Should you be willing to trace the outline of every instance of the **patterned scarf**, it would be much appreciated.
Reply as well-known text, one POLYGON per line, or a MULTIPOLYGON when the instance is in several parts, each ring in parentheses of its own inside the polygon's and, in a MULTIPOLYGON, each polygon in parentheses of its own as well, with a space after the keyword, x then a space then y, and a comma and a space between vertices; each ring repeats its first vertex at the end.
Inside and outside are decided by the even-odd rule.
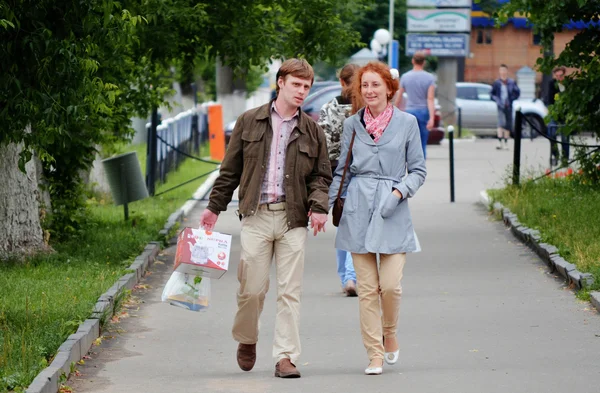
POLYGON ((384 111, 374 118, 368 106, 366 108, 364 114, 364 119, 366 126, 367 132, 371 135, 375 142, 378 142, 382 135, 385 129, 388 125, 392 117, 393 113, 393 106, 390 104, 388 104, 384 111))

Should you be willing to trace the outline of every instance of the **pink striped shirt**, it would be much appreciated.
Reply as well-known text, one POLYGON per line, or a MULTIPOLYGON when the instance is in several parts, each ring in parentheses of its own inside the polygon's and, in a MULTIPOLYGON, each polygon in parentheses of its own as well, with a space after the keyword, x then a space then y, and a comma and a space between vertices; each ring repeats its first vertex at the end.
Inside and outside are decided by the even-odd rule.
POLYGON ((283 118, 278 112, 274 100, 271 107, 271 118, 273 133, 273 137, 268 161, 265 176, 262 183, 260 204, 271 203, 285 202, 284 177, 286 150, 291 135, 298 122, 299 114, 299 110, 290 118, 283 118))

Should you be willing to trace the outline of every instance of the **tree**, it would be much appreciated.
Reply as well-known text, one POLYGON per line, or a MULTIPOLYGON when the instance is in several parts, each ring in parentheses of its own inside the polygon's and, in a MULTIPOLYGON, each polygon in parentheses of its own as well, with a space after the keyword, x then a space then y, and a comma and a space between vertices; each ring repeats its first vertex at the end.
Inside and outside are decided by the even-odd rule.
MULTIPOLYGON (((4 224, 6 230, 0 232, 0 259, 5 254, 17 251, 35 251, 45 249, 42 231, 40 225, 39 203, 37 199, 37 179, 34 163, 32 159, 26 166, 26 174, 19 171, 0 171, 0 211, 0 217, 6 217, 4 224)), ((0 146, 0 168, 10 167, 18 158, 22 146, 13 143, 6 146, 0 146)))
MULTIPOLYGON (((389 23, 389 2, 385 1, 375 1, 373 0, 368 3, 368 8, 362 13, 361 18, 356 21, 353 26, 360 34, 361 42, 369 44, 376 30, 382 28, 388 29, 389 23)), ((407 70, 410 66, 410 58, 402 55, 405 49, 404 47, 406 34, 406 13, 407 7, 405 1, 395 1, 394 10, 394 27, 393 38, 399 41, 400 47, 399 66, 400 70, 407 70)))
MULTIPOLYGON (((574 71, 565 78, 565 91, 559 95, 554 105, 549 108, 549 118, 560 119, 565 123, 561 132, 569 134, 580 131, 590 131, 600 137, 600 102, 600 37, 599 0, 513 0, 497 10, 497 23, 504 23, 517 12, 523 13, 532 25, 533 31, 541 37, 543 46, 546 50, 551 47, 554 34, 562 31, 568 23, 577 22, 583 27, 561 53, 558 57, 551 56, 541 57, 536 61, 538 69, 548 75, 556 66, 564 66, 574 71)), ((593 183, 600 185, 600 154, 596 153, 584 158, 583 167, 590 168, 585 173, 593 183)))
MULTIPOLYGON (((198 59, 215 60, 218 55, 239 75, 273 57, 303 56, 311 61, 318 59, 335 60, 357 42, 358 34, 350 28, 362 4, 361 0, 307 0, 303 2, 266 0, 199 1, 193 0, 92 0, 75 2, 64 0, 30 0, 14 1, 0 0, 0 116, 3 120, 0 146, 21 145, 18 166, 24 173, 26 164, 34 154, 41 159, 52 202, 50 220, 46 224, 54 237, 74 235, 84 220, 83 190, 80 173, 91 165, 98 146, 118 140, 125 140, 131 135, 130 118, 136 115, 146 115, 151 107, 161 105, 172 83, 171 65, 178 65, 185 71, 194 68, 198 59)), ((0 233, 6 233, 7 216, 0 218, 0 233)), ((9 170, 15 170, 17 165, 9 160, 9 170)))

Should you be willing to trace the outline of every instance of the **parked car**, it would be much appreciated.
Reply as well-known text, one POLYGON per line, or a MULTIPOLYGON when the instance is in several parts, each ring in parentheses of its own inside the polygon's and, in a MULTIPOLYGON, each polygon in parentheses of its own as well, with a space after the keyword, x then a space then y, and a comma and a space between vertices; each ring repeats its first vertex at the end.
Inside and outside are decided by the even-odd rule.
MULTIPOLYGON (((327 87, 335 85, 339 85, 339 81, 316 81, 312 85, 308 95, 310 95, 325 87, 327 87)), ((276 97, 276 89, 273 89, 271 93, 271 99, 275 99, 276 97)))
POLYGON ((339 81, 316 81, 312 85, 308 95, 309 96, 322 89, 326 87, 329 87, 339 85, 339 81))
MULTIPOLYGON (((318 121, 320 110, 324 104, 325 104, 341 94, 341 87, 338 82, 338 85, 323 88, 312 94, 307 97, 302 106, 302 110, 309 115, 316 121, 318 121)), ((428 142, 428 145, 440 144, 440 143, 444 136, 444 130, 441 121, 441 114, 439 106, 436 101, 436 108, 434 122, 434 129, 430 131, 428 142)))
MULTIPOLYGON (((491 98, 491 92, 492 86, 487 84, 466 82, 458 82, 456 85, 456 106, 461 108, 462 128, 467 129, 477 136, 497 136, 497 105, 491 98)), ((515 112, 517 107, 521 107, 522 113, 539 131, 546 132, 545 124, 543 119, 548 113, 547 109, 541 100, 537 99, 520 99, 513 102, 513 123, 515 118, 515 112)), ((539 134, 525 121, 523 121, 522 137, 527 138, 536 138, 539 134)))

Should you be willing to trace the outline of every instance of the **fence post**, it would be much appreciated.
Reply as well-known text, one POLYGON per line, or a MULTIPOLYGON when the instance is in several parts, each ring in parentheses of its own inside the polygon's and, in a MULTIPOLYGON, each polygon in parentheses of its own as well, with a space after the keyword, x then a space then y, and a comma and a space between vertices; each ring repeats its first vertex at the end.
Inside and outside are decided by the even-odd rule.
POLYGON ((461 138, 462 138, 462 108, 460 107, 458 107, 458 117, 457 121, 458 125, 458 137, 461 138))
POLYGON ((156 171, 157 157, 157 137, 158 115, 157 109, 155 106, 152 111, 151 120, 151 124, 150 129, 148 133, 147 148, 146 177, 146 185, 150 196, 153 196, 155 193, 156 171))
POLYGON ((194 109, 192 113, 192 134, 191 145, 192 145, 190 150, 198 154, 200 145, 199 124, 199 114, 197 110, 197 103, 198 105, 197 96, 197 87, 196 83, 191 83, 192 88, 194 101, 194 109))
POLYGON ((225 153, 225 138, 223 124, 222 104, 212 104, 208 108, 209 143, 211 159, 221 161, 224 159, 225 153))
POLYGON ((520 169, 521 151, 522 129, 523 115, 519 106, 516 110, 515 122, 514 139, 514 146, 513 169, 513 184, 518 186, 520 183, 520 169))
POLYGON ((451 203, 455 202, 455 196, 454 173, 454 127, 450 125, 447 129, 448 133, 449 145, 449 151, 450 185, 450 201, 451 203))

